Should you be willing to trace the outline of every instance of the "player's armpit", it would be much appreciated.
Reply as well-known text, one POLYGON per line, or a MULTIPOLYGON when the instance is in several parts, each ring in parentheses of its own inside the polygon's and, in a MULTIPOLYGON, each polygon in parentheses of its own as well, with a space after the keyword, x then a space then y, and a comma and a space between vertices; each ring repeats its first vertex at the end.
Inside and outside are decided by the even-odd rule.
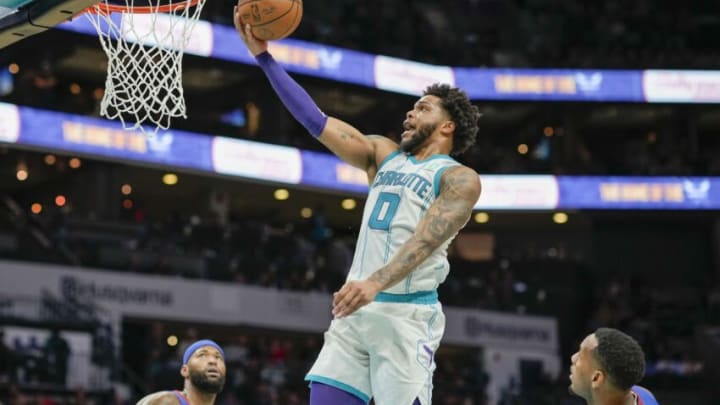
POLYGON ((146 396, 141 399, 136 405, 179 405, 179 401, 173 392, 165 391, 163 392, 157 392, 146 396))
POLYGON ((329 117, 325 127, 318 139, 325 146, 342 160, 355 167, 370 172, 374 175, 374 170, 378 163, 393 151, 397 149, 397 145, 390 139, 380 136, 367 136, 363 134, 357 129, 345 122, 336 118, 329 117))
POLYGON ((412 237, 403 244, 389 263, 371 275, 368 279, 380 283, 386 289, 401 281, 446 241, 457 233, 469 220, 472 210, 480 195, 481 187, 479 176, 473 170, 463 166, 449 168, 442 176, 439 195, 428 209, 426 214, 419 223, 412 237))

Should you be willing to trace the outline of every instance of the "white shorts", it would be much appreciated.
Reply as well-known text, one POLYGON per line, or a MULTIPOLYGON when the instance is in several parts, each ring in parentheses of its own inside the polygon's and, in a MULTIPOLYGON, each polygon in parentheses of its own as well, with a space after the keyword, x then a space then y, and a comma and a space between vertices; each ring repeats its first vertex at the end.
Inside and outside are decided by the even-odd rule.
POLYGON ((417 397, 423 405, 431 405, 432 377, 435 368, 434 355, 444 332, 445 320, 441 305, 435 300, 431 303, 372 302, 346 318, 334 319, 324 337, 324 345, 315 363, 307 375, 305 380, 327 384, 356 395, 367 403, 373 397, 376 405, 411 405, 417 397))

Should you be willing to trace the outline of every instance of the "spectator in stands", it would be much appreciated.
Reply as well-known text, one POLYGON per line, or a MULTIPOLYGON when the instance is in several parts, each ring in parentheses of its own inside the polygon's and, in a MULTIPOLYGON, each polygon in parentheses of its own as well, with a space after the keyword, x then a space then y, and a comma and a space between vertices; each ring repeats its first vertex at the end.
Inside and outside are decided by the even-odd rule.
POLYGON ((720 322, 720 284, 717 284, 707 293, 706 298, 707 312, 709 317, 708 321, 713 322, 720 322))
POLYGON ((36 339, 38 338, 34 335, 30 337, 28 344, 24 344, 18 336, 13 339, 13 349, 16 354, 18 370, 18 380, 22 383, 36 383, 42 380, 44 376, 43 359, 43 349, 36 339))
POLYGON ((61 336, 57 328, 53 328, 50 335, 45 344, 44 351, 44 358, 47 363, 48 381, 54 383, 65 386, 66 380, 68 366, 68 362, 71 352, 70 347, 66 339, 61 336))
POLYGON ((0 329, 0 384, 5 383, 9 381, 14 380, 14 354, 12 350, 6 345, 4 340, 5 336, 4 331, 0 329))
POLYGON ((83 387, 79 387, 74 391, 73 396, 67 403, 69 405, 92 405, 93 401, 88 397, 87 393, 83 387))
POLYGON ((14 383, 10 385, 8 395, 9 401, 8 399, 8 404, 15 405, 24 405, 32 403, 28 397, 23 393, 18 385, 14 383))

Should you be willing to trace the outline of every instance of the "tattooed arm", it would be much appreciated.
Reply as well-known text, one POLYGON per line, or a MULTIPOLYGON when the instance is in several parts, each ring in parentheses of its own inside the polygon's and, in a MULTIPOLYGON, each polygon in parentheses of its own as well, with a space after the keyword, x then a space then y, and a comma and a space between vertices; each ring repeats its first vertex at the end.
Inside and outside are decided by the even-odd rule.
POLYGON ((333 306, 333 314, 339 317, 348 315, 374 299, 377 293, 393 286, 405 278, 440 246, 459 231, 468 221, 481 192, 481 185, 477 173, 464 166, 449 168, 441 178, 440 193, 418 225, 412 237, 404 243, 389 262, 370 276, 367 280, 348 282, 334 295, 333 306))

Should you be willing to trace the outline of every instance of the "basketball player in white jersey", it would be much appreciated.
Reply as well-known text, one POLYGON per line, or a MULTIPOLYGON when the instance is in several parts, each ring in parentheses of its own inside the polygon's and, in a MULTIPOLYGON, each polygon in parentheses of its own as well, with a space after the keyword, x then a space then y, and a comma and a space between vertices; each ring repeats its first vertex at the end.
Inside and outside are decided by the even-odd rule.
POLYGON ((343 121, 324 115, 310 97, 273 59, 267 51, 267 44, 253 36, 248 26, 243 26, 236 9, 235 26, 286 107, 307 130, 341 159, 367 172, 370 188, 352 266, 345 284, 333 297, 333 313, 335 317, 325 335, 325 342, 317 360, 306 377, 311 383, 311 405, 343 405, 366 404, 373 398, 376 405, 431 405, 432 375, 435 368, 434 356, 444 331, 444 317, 436 290, 448 274, 447 248, 454 236, 467 223, 481 190, 479 176, 475 171, 458 163, 449 156, 462 153, 475 142, 479 113, 462 91, 447 85, 431 85, 407 114, 403 124, 404 131, 399 144, 382 136, 367 136, 343 121))

